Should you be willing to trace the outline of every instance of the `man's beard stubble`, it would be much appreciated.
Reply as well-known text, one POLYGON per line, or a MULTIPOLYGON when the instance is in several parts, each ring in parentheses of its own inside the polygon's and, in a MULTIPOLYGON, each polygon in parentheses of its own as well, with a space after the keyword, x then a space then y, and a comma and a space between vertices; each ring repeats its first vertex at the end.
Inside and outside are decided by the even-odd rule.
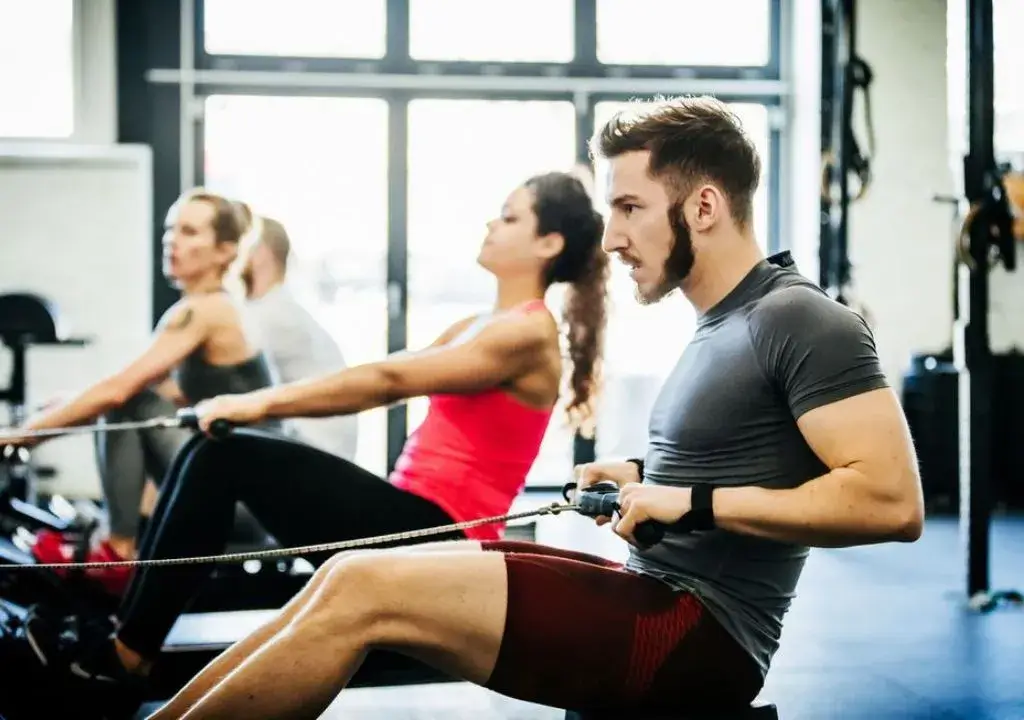
POLYGON ((695 254, 690 230, 683 216, 681 204, 673 204, 668 210, 668 221, 673 233, 673 245, 670 253, 663 266, 661 282, 649 292, 643 294, 638 285, 635 291, 637 301, 642 305, 649 305, 657 303, 680 286, 692 270, 695 260, 695 254))

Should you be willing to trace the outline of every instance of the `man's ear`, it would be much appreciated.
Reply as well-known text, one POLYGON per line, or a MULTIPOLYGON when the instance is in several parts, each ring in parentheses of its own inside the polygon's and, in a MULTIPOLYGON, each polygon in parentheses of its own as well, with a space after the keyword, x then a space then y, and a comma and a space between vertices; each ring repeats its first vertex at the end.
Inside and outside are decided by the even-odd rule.
POLYGON ((698 232, 710 230, 720 219, 727 206, 724 196, 716 186, 710 184, 706 184, 698 187, 693 194, 688 205, 690 212, 687 218, 691 228, 698 232))

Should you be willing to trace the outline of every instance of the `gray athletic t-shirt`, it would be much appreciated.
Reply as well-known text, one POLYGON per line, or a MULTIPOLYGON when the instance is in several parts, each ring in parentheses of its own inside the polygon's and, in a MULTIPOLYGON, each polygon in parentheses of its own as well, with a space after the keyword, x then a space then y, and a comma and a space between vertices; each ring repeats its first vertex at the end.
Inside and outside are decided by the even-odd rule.
MULTIPOLYGON (((644 482, 659 485, 759 486, 769 488, 793 488, 828 471, 803 438, 795 419, 814 408, 888 385, 879 363, 871 331, 860 316, 833 300, 795 270, 787 252, 760 262, 727 297, 699 319, 696 333, 663 387, 651 413, 644 482)), ((808 547, 717 530, 687 534, 669 533, 663 542, 645 551, 633 549, 626 567, 695 593, 723 626, 755 660, 765 674, 778 647, 783 617, 788 609, 808 552, 808 547)))

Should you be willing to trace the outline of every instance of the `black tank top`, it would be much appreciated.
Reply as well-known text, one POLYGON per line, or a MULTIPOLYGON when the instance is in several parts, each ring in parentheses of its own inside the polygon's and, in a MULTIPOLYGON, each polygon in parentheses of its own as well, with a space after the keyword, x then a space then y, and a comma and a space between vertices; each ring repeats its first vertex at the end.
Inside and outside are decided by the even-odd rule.
MULTIPOLYGON (((172 373, 173 378, 188 402, 192 405, 219 395, 232 394, 243 394, 272 386, 275 382, 274 374, 264 352, 260 352, 240 363, 228 365, 215 365, 208 362, 203 355, 204 350, 200 347, 184 359, 172 373)), ((281 428, 281 421, 273 420, 260 424, 262 428, 281 428)))

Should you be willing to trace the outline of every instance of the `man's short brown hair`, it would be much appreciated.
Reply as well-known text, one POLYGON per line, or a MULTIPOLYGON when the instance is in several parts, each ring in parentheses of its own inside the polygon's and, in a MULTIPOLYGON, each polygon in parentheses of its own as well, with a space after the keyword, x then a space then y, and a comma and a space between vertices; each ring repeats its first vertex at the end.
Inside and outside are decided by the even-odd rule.
POLYGON ((618 113, 594 134, 590 143, 591 156, 610 159, 628 152, 645 150, 650 152, 649 169, 651 176, 665 183, 681 200, 701 183, 708 182, 719 187, 727 199, 733 219, 742 227, 748 226, 753 215, 753 197, 760 182, 761 162, 758 152, 739 119, 725 104, 710 96, 677 98, 635 103, 618 113))
POLYGON ((267 247, 282 271, 287 269, 291 248, 291 243, 287 232, 282 223, 272 218, 262 217, 260 221, 260 231, 259 242, 267 247))

